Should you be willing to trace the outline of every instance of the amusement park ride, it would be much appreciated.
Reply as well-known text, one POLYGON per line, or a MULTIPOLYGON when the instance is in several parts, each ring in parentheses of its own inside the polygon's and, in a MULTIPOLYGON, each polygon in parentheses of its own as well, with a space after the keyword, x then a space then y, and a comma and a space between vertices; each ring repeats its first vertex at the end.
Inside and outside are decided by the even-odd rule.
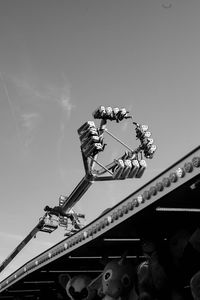
MULTIPOLYGON (((95 181, 122 180, 133 178, 141 178, 146 168, 146 159, 152 158, 156 149, 147 126, 136 123, 125 109, 99 107, 93 114, 94 119, 100 119, 100 124, 98 128, 93 121, 85 122, 78 130, 85 173, 84 177, 68 197, 60 196, 58 206, 52 207, 46 206, 44 215, 36 226, 29 234, 16 248, 1 265, 1 272, 32 238, 40 231, 51 233, 60 226, 66 230, 64 239, 58 243, 24 264, 0 282, 0 299, 32 299, 36 300, 53 299, 66 299, 66 292, 60 284, 59 275, 80 276, 89 276, 93 281, 101 277, 103 271, 102 260, 120 259, 125 252, 126 258, 130 264, 136 265, 144 262, 144 252, 141 246, 146 239, 152 241, 159 241, 162 250, 175 249, 175 255, 181 252, 176 237, 184 244, 185 240, 183 234, 189 235, 192 244, 188 243, 181 264, 181 273, 177 274, 172 267, 171 272, 176 288, 178 279, 185 300, 193 299, 190 288, 190 276, 200 269, 200 254, 193 251, 192 245, 200 249, 199 239, 200 229, 199 223, 200 205, 199 197, 200 187, 200 145, 193 150, 129 195, 111 208, 107 209, 89 224, 82 225, 83 215, 75 212, 74 207, 88 189, 95 181), (130 123, 134 129, 139 146, 133 149, 108 130, 106 125, 109 121, 113 121, 117 124, 127 119, 125 126, 130 123), (125 149, 123 154, 108 164, 103 164, 102 153, 107 148, 105 143, 106 139, 106 134, 122 145, 125 149), (179 277, 185 277, 182 282, 179 277)), ((171 268, 173 264, 168 264, 168 258, 166 254, 167 267, 171 268)))
POLYGON ((146 162, 144 158, 149 159, 153 158, 156 148, 151 137, 151 133, 148 129, 148 125, 142 125, 133 121, 133 118, 125 108, 121 109, 101 106, 93 112, 93 117, 100 120, 100 125, 97 127, 94 121, 86 121, 78 130, 77 129, 81 145, 81 150, 85 172, 85 175, 69 196, 59 196, 59 205, 52 208, 47 205, 44 209, 45 213, 43 217, 41 217, 38 223, 26 237, 3 262, 0 266, 0 271, 1 273, 14 258, 39 231, 50 233, 54 231, 60 226, 66 230, 65 236, 70 236, 72 235, 84 227, 80 219, 84 219, 86 217, 82 214, 76 213, 73 208, 74 206, 81 198, 95 181, 122 180, 130 178, 141 178, 147 166, 146 162), (131 126, 134 126, 136 138, 139 142, 138 148, 133 149, 127 145, 108 130, 107 125, 108 121, 114 121, 117 123, 127 119, 131 119, 131 126), (113 160, 110 164, 104 165, 98 161, 98 157, 102 151, 103 152, 107 145, 104 142, 104 137, 105 133, 122 145, 126 150, 121 156, 113 160))

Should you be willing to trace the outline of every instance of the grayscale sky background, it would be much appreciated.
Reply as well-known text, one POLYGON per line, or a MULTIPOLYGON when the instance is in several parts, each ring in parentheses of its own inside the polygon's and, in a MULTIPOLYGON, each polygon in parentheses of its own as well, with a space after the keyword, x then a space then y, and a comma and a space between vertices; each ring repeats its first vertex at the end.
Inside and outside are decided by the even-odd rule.
MULTIPOLYGON (((1 203, 0 218, 0 262, 2 262, 35 225, 43 214, 45 205, 53 206, 58 204, 59 194, 69 195, 83 177, 84 172, 77 129, 86 121, 93 120, 92 113, 99 105, 125 107, 130 111, 136 122, 148 124, 158 149, 153 160, 147 160, 148 167, 142 179, 113 182, 94 183, 76 206, 76 212, 85 213, 87 223, 94 219, 107 207, 111 207, 199 145, 200 77, 200 0, 31 0, 0 0, 0 187, 0 199, 1 203)), ((0 276, 1 280, 31 258, 63 239, 64 230, 61 228, 51 234, 39 233, 0 276)), ((138 146, 132 126, 126 120, 122 125, 109 124, 111 131, 123 139, 134 148, 138 146)), ((122 153, 121 147, 109 140, 107 148, 101 159, 109 162, 122 153)))

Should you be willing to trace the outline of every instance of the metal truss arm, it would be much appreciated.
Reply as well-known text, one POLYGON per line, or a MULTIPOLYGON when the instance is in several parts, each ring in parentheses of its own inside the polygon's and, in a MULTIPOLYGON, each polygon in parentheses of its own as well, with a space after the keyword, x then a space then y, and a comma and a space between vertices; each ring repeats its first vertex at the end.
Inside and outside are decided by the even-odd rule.
POLYGON ((93 183, 95 181, 95 177, 92 175, 86 175, 79 183, 76 187, 68 197, 64 203, 63 203, 62 207, 62 211, 65 213, 67 213, 69 210, 71 208, 77 203, 86 192, 93 183))
POLYGON ((39 222, 25 238, 12 252, 3 262, 0 266, 0 272, 2 272, 6 267, 15 257, 26 245, 36 234, 42 228, 44 224, 44 216, 39 222))

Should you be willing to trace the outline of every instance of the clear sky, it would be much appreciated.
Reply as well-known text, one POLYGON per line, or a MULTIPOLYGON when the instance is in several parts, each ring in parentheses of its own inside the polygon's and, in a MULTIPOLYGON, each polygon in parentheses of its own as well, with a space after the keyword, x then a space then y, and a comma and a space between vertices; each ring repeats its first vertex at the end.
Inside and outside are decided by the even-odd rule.
MULTIPOLYGON (((90 222, 106 208, 114 205, 193 149, 199 144, 200 78, 200 0, 31 0, 1 0, 0 5, 0 184, 0 199, 1 203, 0 218, 0 261, 4 260, 9 254, 32 229, 44 213, 44 205, 57 206, 59 194, 69 195, 84 175, 77 130, 86 120, 93 120, 92 113, 99 105, 124 107, 130 110, 136 122, 148 124, 158 149, 153 160, 147 161, 148 167, 142 179, 120 182, 94 183, 76 206, 77 212, 86 213, 86 221, 90 222)), ((64 232, 62 228, 51 234, 39 233, 0 276, 0 280, 29 259, 62 239, 64 232)), ((109 124, 110 128, 133 147, 138 145, 132 128, 126 122, 121 125, 109 124)), ((109 141, 104 155, 107 162, 111 161, 122 149, 115 143, 109 141)))

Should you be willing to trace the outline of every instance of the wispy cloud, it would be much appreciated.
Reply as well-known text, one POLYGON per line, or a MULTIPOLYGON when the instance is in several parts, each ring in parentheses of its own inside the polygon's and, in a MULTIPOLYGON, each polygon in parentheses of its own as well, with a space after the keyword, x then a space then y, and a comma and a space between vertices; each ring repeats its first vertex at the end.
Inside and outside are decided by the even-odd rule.
POLYGON ((69 118, 71 115, 71 113, 72 109, 76 106, 72 105, 71 100, 69 96, 68 97, 64 96, 62 96, 60 100, 61 102, 60 101, 61 106, 66 112, 69 118))
POLYGON ((71 114, 73 108, 74 110, 75 106, 71 101, 70 90, 71 89, 68 83, 65 82, 58 85, 46 83, 41 87, 36 85, 38 84, 34 84, 34 79, 31 83, 26 79, 13 77, 13 82, 18 89, 23 93, 29 97, 26 100, 34 103, 36 100, 42 103, 45 103, 45 101, 47 105, 49 101, 53 102, 59 106, 70 118, 71 114))
POLYGON ((11 76, 10 79, 14 85, 17 89, 19 93, 27 96, 26 101, 29 102, 37 100, 42 101, 40 100, 44 100, 47 98, 47 94, 40 90, 34 82, 34 79, 29 80, 25 77, 27 76, 11 76))
POLYGON ((13 122, 15 127, 17 139, 20 145, 24 144, 22 142, 20 131, 17 120, 16 116, 16 112, 14 104, 9 94, 9 93, 6 81, 2 72, 0 72, 0 78, 3 88, 6 100, 8 104, 9 109, 12 117, 13 122))
MULTIPOLYGON (((65 175, 66 171, 63 166, 62 159, 62 153, 63 145, 65 140, 65 136, 66 128, 71 117, 72 111, 76 108, 71 98, 71 89, 70 85, 63 75, 62 78, 62 84, 57 85, 48 83, 41 87, 38 87, 34 84, 29 82, 25 79, 21 80, 17 79, 15 82, 16 86, 22 91, 29 97, 29 102, 31 98, 33 103, 37 100, 38 105, 46 106, 50 103, 54 103, 60 110, 60 118, 56 121, 58 122, 59 130, 57 137, 56 148, 56 154, 58 166, 58 170, 61 180, 65 179, 65 175)), ((25 131, 26 137, 26 146, 28 146, 33 142, 34 138, 34 133, 42 120, 42 116, 40 109, 37 113, 33 112, 27 113, 21 113, 22 125, 25 131)))
POLYGON ((22 142, 23 146, 27 149, 34 141, 35 135, 42 122, 48 113, 48 111, 52 113, 50 109, 54 105, 58 108, 60 108, 60 119, 56 119, 54 120, 60 128, 57 140, 57 156, 60 157, 61 149, 63 144, 66 125, 71 116, 72 111, 75 107, 71 100, 70 89, 69 83, 67 81, 64 76, 61 76, 60 82, 56 84, 47 82, 44 79, 44 84, 39 83, 33 76, 15 76, 11 75, 6 77, 12 84, 18 95, 15 102, 10 103, 12 109, 15 113, 15 117, 17 125, 18 133, 22 142))
POLYGON ((69 88, 66 90, 64 95, 63 93, 58 101, 62 108, 62 113, 63 111, 60 121, 60 132, 57 143, 57 155, 58 165, 59 175, 62 181, 66 179, 65 173, 66 175, 66 171, 62 163, 62 151, 63 145, 65 138, 65 134, 67 123, 70 118, 72 110, 73 109, 76 107, 72 104, 70 94, 70 90, 69 88), (67 119, 66 121, 66 117, 67 115, 67 119))
POLYGON ((35 113, 31 112, 33 113, 26 113, 21 115, 22 120, 23 124, 22 122, 23 127, 27 128, 28 130, 32 130, 36 127, 36 123, 39 117, 39 114, 35 113))
POLYGON ((66 82, 59 86, 52 85, 48 85, 44 88, 43 93, 43 98, 50 99, 59 105, 63 112, 66 118, 66 113, 69 119, 70 118, 72 110, 75 109, 75 105, 72 103, 71 94, 71 89, 70 85, 66 82))
POLYGON ((38 126, 38 125, 40 121, 41 117, 39 113, 31 112, 27 113, 22 113, 21 116, 21 125, 24 130, 25 134, 25 146, 28 147, 32 142, 34 138, 34 132, 38 126))

